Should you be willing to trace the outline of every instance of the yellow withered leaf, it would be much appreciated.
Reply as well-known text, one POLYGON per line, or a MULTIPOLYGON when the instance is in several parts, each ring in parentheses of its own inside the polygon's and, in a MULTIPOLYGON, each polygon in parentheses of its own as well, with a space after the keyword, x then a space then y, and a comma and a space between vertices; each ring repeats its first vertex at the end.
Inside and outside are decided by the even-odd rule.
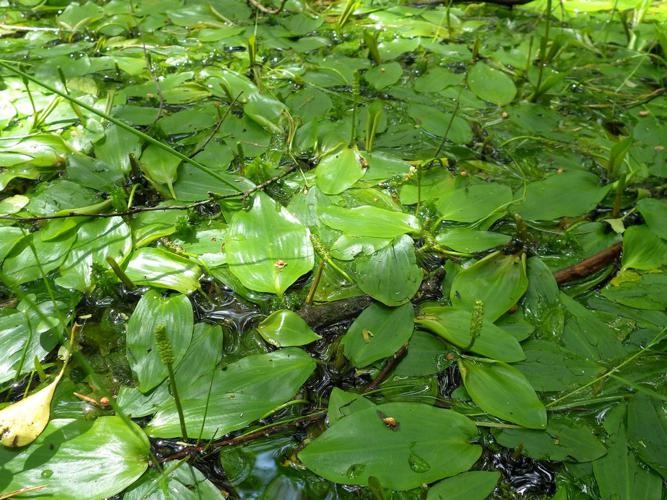
POLYGON ((20 401, 0 410, 0 444, 9 447, 20 447, 30 444, 42 433, 49 421, 51 403, 56 387, 64 371, 62 369, 56 379, 47 386, 20 401))
POLYGON ((50 384, 27 397, 5 408, 0 411, 0 443, 6 447, 15 448, 30 444, 41 434, 49 422, 51 402, 56 388, 65 371, 73 344, 74 333, 78 324, 72 330, 68 352, 60 372, 50 384))

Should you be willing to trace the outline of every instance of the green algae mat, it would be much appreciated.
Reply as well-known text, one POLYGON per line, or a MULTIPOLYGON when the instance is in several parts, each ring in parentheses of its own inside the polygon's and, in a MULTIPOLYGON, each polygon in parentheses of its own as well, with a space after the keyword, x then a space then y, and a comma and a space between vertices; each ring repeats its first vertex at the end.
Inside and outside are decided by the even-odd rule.
POLYGON ((4 0, 0 8, 0 496, 66 499, 485 499, 523 498, 653 500, 664 498, 667 475, 667 98, 667 4, 645 0, 535 2, 520 6, 384 0, 313 1, 169 0, 122 1, 4 0))

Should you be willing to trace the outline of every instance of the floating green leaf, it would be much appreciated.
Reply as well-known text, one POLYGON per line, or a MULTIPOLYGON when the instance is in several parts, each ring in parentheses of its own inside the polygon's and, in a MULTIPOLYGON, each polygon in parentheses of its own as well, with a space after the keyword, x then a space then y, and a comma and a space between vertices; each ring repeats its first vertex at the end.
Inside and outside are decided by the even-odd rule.
POLYGON ((460 358, 458 364, 466 390, 476 404, 483 410, 492 415, 528 428, 539 429, 545 428, 547 423, 546 409, 537 396, 529 382, 519 370, 505 363, 496 361, 478 361, 471 358, 460 358))
POLYGON ((199 279, 201 272, 200 268, 190 260, 168 251, 157 248, 142 248, 135 251, 129 259, 125 272, 129 279, 136 285, 147 285, 161 288, 172 289, 184 293, 189 293, 199 288, 199 279))
POLYGON ((137 378, 139 390, 146 392, 156 386, 166 378, 168 373, 167 367, 160 358, 159 351, 156 341, 155 333, 158 328, 164 327, 174 355, 174 364, 178 363, 183 358, 192 338, 193 326, 193 313, 191 303, 185 295, 173 295, 167 298, 163 297, 156 291, 149 291, 142 297, 129 320, 127 328, 127 357, 133 372, 137 378))
POLYGON ((525 356, 521 347, 515 337, 488 321, 484 321, 482 328, 475 339, 471 338, 471 325, 472 315, 469 311, 450 307, 436 306, 428 306, 421 309, 416 323, 432 331, 459 348, 480 354, 500 361, 513 362, 523 360, 525 356))
POLYGON ((115 416, 106 416, 92 421, 64 419, 52 420, 36 442, 19 451, 0 448, 0 461, 3 465, 2 489, 7 492, 22 488, 44 486, 39 495, 66 500, 103 498, 112 496, 122 491, 142 475, 147 468, 150 448, 148 439, 137 425, 115 416))
POLYGON ((428 491, 427 500, 484 500, 493 492, 500 477, 500 473, 496 471, 469 471, 441 481, 430 487, 428 491))
MULTIPOLYGON (((209 385, 203 384, 191 393, 182 403, 189 435, 197 436, 205 439, 223 435, 229 432, 243 428, 264 416, 293 397, 315 369, 315 361, 306 353, 296 348, 286 348, 271 353, 247 356, 236 362, 226 366, 224 370, 215 372, 211 386, 210 398, 208 393, 209 385)), ((146 432, 152 436, 167 437, 180 437, 180 427, 178 415, 173 400, 163 404, 146 428, 146 432)))
POLYGON ((258 331, 266 341, 273 345, 278 347, 301 346, 316 341, 322 337, 318 336, 299 315, 289 310, 279 310, 274 312, 262 321, 257 327, 258 331))
POLYGON ((303 463, 317 474, 337 483, 367 485, 369 477, 374 476, 385 488, 406 490, 465 471, 477 460, 482 450, 469 442, 478 434, 474 423, 460 414, 417 403, 391 403, 357 411, 342 419, 309 444, 299 455, 303 463))
POLYGON ((439 244, 458 252, 467 253, 475 253, 484 251, 496 247, 504 245, 510 242, 511 236, 503 234, 485 231, 479 231, 467 228, 450 228, 436 235, 436 240, 439 244))
POLYGON ((237 212, 233 217, 228 229, 225 247, 228 256, 227 261, 232 272, 244 285, 252 290, 282 295, 300 276, 311 270, 314 264, 314 254, 309 231, 286 209, 262 192, 255 195, 252 210, 237 212))
POLYGON ((318 188, 325 194, 338 194, 353 186, 364 174, 357 151, 350 148, 343 148, 341 151, 327 155, 321 160, 316 169, 317 183, 318 188))
POLYGON ((330 206, 320 211, 320 218, 326 225, 349 235, 379 238, 392 238, 407 233, 417 233, 420 229, 420 224, 417 218, 412 215, 371 206, 360 206, 349 209, 335 206, 330 206))
POLYGON ((411 304, 405 304, 395 308, 391 308, 378 304, 372 304, 361 313, 350 327, 342 340, 345 355, 355 367, 364 367, 378 360, 390 356, 409 340, 414 328, 413 322, 414 312, 411 304))
POLYGON ((525 292, 528 285, 525 262, 525 255, 517 256, 494 253, 477 262, 471 266, 459 272, 454 278, 452 283, 450 297, 452 304, 470 308, 477 299, 484 302, 485 317, 490 321, 494 321, 516 304, 525 292))
POLYGON ((502 184, 475 184, 470 186, 451 191, 436 201, 435 205, 441 217, 445 220, 460 222, 475 222, 493 215, 500 216, 505 212, 512 201, 512 194, 510 188, 502 184))
POLYGON ((511 78, 503 72, 493 68, 482 62, 478 62, 469 70, 468 79, 468 84, 471 90, 480 98, 489 102, 502 106, 506 105, 512 102, 517 92, 516 86, 511 78))

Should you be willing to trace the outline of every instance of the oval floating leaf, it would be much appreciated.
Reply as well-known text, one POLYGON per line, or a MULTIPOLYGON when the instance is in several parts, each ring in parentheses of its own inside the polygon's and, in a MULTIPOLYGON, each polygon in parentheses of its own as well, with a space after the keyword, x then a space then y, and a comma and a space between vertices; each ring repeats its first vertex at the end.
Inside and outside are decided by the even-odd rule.
POLYGON ((551 175, 543 180, 530 183, 526 186, 525 199, 517 206, 517 211, 524 219, 539 220, 552 220, 567 216, 572 217, 581 215, 593 210, 605 196, 610 186, 602 186, 598 177, 590 172, 575 170, 570 170, 565 172, 551 175))
POLYGON ((391 308, 378 304, 372 304, 363 311, 352 324, 342 340, 345 356, 352 362, 353 366, 360 368, 391 355, 407 342, 412 334, 414 327, 413 323, 414 313, 412 305, 408 303, 396 308, 391 308))
POLYGON ((494 321, 511 308, 520 299, 527 289, 528 281, 526 274, 525 256, 503 255, 498 253, 494 253, 477 262, 471 266, 459 272, 453 279, 450 296, 453 305, 459 305, 471 309, 476 300, 482 300, 484 304, 485 317, 490 321, 494 321))
POLYGON ((484 500, 493 492, 500 477, 500 473, 496 471, 469 471, 441 481, 430 487, 428 491, 427 500, 484 500))
POLYGON ((113 496, 122 491, 140 477, 148 467, 150 447, 148 439, 140 428, 132 422, 126 422, 116 416, 102 416, 93 421, 62 419, 51 421, 42 434, 33 444, 19 451, 0 448, 0 461, 3 465, 3 491, 12 491, 22 488, 43 486, 42 494, 64 500, 98 499, 113 496))
POLYGON ((470 70, 468 76, 468 85, 473 92, 480 98, 486 101, 502 106, 506 105, 512 102, 517 92, 516 86, 511 78, 503 72, 493 68, 482 62, 477 62, 470 70))
POLYGON ((383 487, 398 490, 406 490, 465 471, 480 457, 481 448, 469 442, 477 436, 477 429, 473 422, 466 417, 455 412, 415 403, 390 403, 357 411, 343 418, 308 445, 299 455, 302 462, 315 473, 337 483, 367 485, 370 476, 375 477, 383 487))
POLYGON ((460 348, 486 356, 500 361, 513 362, 525 359, 525 355, 519 343, 515 337, 488 321, 484 321, 478 336, 473 340, 470 335, 472 315, 469 311, 448 307, 436 306, 422 308, 417 318, 416 323, 436 333, 452 344, 460 348))
POLYGON ((198 280, 201 274, 199 266, 189 260, 174 253, 158 248, 141 248, 133 253, 124 272, 135 285, 147 285, 160 288, 172 289, 187 294, 199 288, 198 280))
POLYGON ((482 252, 489 249, 500 246, 505 245, 510 242, 511 236, 499 233, 484 231, 480 231, 468 228, 452 228, 436 235, 436 241, 441 245, 448 247, 455 251, 465 253, 473 253, 482 252))
POLYGON ((350 209, 336 206, 330 206, 320 211, 320 220, 328 226, 353 236, 362 236, 380 238, 392 238, 407 233, 414 233, 420 231, 421 225, 415 216, 404 213, 371 206, 358 206, 350 209))
POLYGON ((368 70, 364 75, 364 77, 376 90, 380 90, 396 83, 401 77, 403 71, 400 64, 396 62, 389 62, 391 63, 381 64, 368 70))
POLYGON ((361 290, 382 303, 389 306, 401 305, 411 299, 417 291, 421 283, 423 272, 416 264, 416 258, 413 240, 409 236, 405 235, 398 238, 390 245, 381 249, 370 256, 357 257, 354 267, 355 281, 361 290))
POLYGON ((496 361, 479 361, 469 358, 460 358, 458 364, 465 388, 475 403, 483 410, 492 415, 529 428, 542 429, 546 427, 547 421, 546 409, 537 396, 533 388, 521 372, 515 368, 505 363, 496 361))
POLYGON ((174 356, 174 365, 178 364, 183 357, 191 341, 193 332, 193 313, 192 306, 188 298, 183 295, 173 295, 169 297, 162 297, 157 291, 151 290, 141 298, 128 322, 127 329, 127 355, 129 363, 139 383, 138 387, 140 391, 146 392, 155 387, 167 377, 168 369, 160 358, 155 333, 158 328, 163 327, 171 345, 174 356))
POLYGON ((361 166, 360 159, 356 151, 346 147, 336 153, 330 154, 323 158, 316 168, 317 187, 325 194, 339 194, 354 185, 357 181, 363 177, 364 171, 361 166))
MULTIPOLYGON (((224 370, 218 370, 214 372, 212 381, 195 388, 182 402, 188 434, 206 439, 226 434, 245 427, 268 414, 281 405, 290 400, 314 371, 316 365, 314 360, 305 352, 297 348, 286 348, 270 353, 247 356, 236 362, 227 365, 224 370), (212 389, 209 396, 209 384, 212 389)), ((162 406, 146 428, 148 435, 169 438, 182 436, 175 403, 171 400, 162 406)))
POLYGON ((262 321, 257 327, 257 329, 263 338, 272 345, 279 347, 298 346, 307 344, 320 339, 321 337, 315 333, 299 315, 289 310, 280 310, 274 312, 262 321))
POLYGON ((442 219, 459 222, 475 222, 493 215, 500 215, 504 213, 512 201, 512 193, 510 188, 502 184, 475 184, 467 187, 455 189, 436 201, 435 205, 442 219))
POLYGON ((239 278, 243 285, 252 290, 282 295, 299 277, 311 270, 314 264, 314 253, 309 230, 298 221, 290 212, 264 193, 259 192, 255 197, 251 211, 235 212, 228 230, 225 245, 229 267, 232 273, 239 278))

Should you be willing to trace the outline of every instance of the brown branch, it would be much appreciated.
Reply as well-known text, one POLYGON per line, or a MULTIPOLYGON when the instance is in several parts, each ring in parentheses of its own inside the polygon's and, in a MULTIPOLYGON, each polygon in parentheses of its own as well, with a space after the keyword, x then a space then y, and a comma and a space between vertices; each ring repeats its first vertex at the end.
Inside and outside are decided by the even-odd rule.
POLYGON ((572 281, 587 277, 602 269, 616 260, 620 254, 622 249, 622 243, 620 242, 607 248, 584 260, 575 264, 559 270, 554 273, 554 277, 559 285, 572 281))
POLYGON ((287 0, 281 0, 281 3, 278 8, 272 8, 266 7, 258 2, 257 0, 247 0, 250 6, 264 13, 274 15, 279 14, 284 8, 286 4, 287 0))
POLYGON ((375 379, 364 388, 363 392, 365 393, 374 390, 384 381, 399 362, 408 352, 408 344, 405 344, 389 358, 375 379))
POLYGON ((315 305, 305 305, 297 312, 310 327, 316 329, 321 327, 328 326, 343 320, 354 318, 362 311, 374 301, 368 296, 360 296, 315 305))

